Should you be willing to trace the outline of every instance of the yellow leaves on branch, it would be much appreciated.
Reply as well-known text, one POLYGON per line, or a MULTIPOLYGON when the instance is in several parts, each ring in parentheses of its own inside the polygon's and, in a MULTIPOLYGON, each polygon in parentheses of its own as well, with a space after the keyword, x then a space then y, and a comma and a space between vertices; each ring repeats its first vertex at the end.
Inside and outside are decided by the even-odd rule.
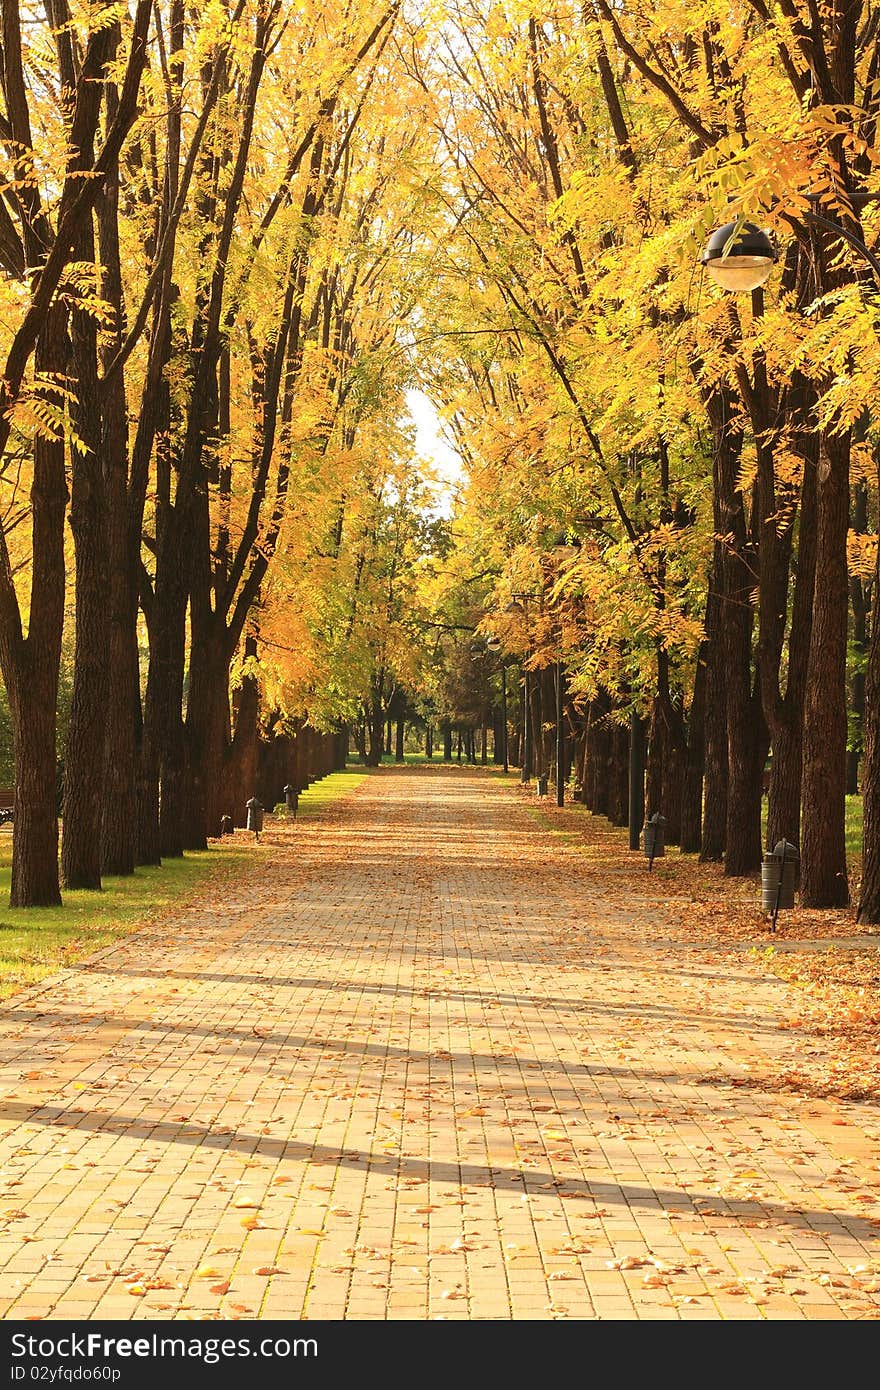
POLYGON ((847 556, 849 573, 855 577, 866 579, 873 579, 877 564, 878 539, 876 534, 863 534, 850 530, 847 539, 847 556))
POLYGON ((11 421, 13 432, 21 441, 31 445, 38 439, 51 442, 67 442, 80 453, 86 453, 87 447, 73 427, 69 406, 74 397, 64 378, 48 375, 37 375, 21 391, 7 413, 7 418, 11 421))

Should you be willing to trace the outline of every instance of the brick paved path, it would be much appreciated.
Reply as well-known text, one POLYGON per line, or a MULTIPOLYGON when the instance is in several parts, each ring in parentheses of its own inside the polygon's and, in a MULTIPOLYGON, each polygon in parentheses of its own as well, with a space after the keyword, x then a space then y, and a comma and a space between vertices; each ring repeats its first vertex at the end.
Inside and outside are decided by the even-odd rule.
POLYGON ((681 942, 646 898, 626 899, 634 871, 615 879, 484 775, 458 770, 382 772, 323 819, 271 837, 257 876, 216 906, 201 905, 119 944, 0 1007, 0 1311, 8 1317, 813 1318, 878 1316, 878 1109, 829 1103, 761 1086, 792 1044, 778 1026, 793 993, 754 959, 681 942))

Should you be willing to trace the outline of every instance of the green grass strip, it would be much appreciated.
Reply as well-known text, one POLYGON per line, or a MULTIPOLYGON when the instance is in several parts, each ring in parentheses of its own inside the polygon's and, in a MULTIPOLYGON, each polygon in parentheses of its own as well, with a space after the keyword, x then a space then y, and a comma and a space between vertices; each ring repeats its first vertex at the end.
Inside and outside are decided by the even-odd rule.
MULTIPOLYGON (((243 831, 210 845, 206 851, 188 853, 182 858, 165 860, 161 866, 139 867, 131 877, 105 877, 103 892, 65 891, 62 907, 9 909, 13 831, 3 828, 0 835, 0 1000, 130 933, 148 921, 179 908, 208 888, 220 905, 226 886, 240 876, 266 848, 254 844, 252 836, 243 831)), ((300 815, 317 817, 328 805, 353 791, 368 775, 360 770, 331 774, 308 789, 300 799, 300 815)))
POLYGON ((312 785, 300 795, 298 809, 298 818, 308 817, 320 814, 326 807, 349 794, 362 784, 368 775, 367 770, 359 768, 332 773, 312 785))

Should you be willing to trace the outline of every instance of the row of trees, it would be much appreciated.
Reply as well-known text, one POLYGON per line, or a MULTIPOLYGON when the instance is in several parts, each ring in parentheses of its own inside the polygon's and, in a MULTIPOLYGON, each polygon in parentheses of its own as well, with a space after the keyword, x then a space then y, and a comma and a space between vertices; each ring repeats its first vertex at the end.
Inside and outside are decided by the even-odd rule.
POLYGON ((204 845, 244 786, 255 738, 301 724, 362 723, 365 756, 377 760, 386 717, 404 700, 449 722, 477 723, 472 628, 501 636, 507 657, 544 675, 530 683, 537 746, 553 699, 551 669, 564 670, 567 719, 587 750, 638 715, 650 726, 649 791, 688 848, 749 874, 761 859, 761 775, 772 754, 768 837, 801 840, 804 902, 835 906, 848 898, 843 832, 847 737, 855 753, 864 727, 865 858, 860 915, 880 918, 880 624, 871 622, 876 583, 876 288, 857 243, 871 244, 876 213, 877 18, 865 0, 715 3, 690 12, 673 0, 549 4, 539 16, 516 3, 450 0, 441 11, 389 0, 339 7, 320 0, 211 0, 197 12, 175 0, 107 7, 56 1, 32 12, 1 0, 0 131, 7 162, 0 206, 0 452, 0 657, 13 737, 17 802, 12 903, 58 901, 56 777, 58 682, 66 643, 73 677, 66 737, 61 880, 96 889, 103 875, 204 845), (704 282, 696 258, 709 228, 742 214, 773 224, 783 256, 771 288, 737 300, 704 282), (439 515, 406 422, 405 391, 417 379, 443 410, 468 473, 467 495, 452 517, 439 515))
POLYGON ((257 731, 256 684, 265 690, 265 722, 346 716, 369 609, 388 578, 396 515, 407 512, 414 474, 400 418, 406 363, 398 342, 414 296, 405 271, 384 273, 406 246, 417 189, 399 181, 415 141, 404 112, 393 105, 392 37, 399 17, 396 0, 343 9, 318 1, 291 11, 277 0, 214 0, 195 11, 178 0, 125 7, 52 2, 23 21, 17 3, 3 3, 0 134, 8 161, 0 205, 4 364, 0 408, 3 514, 0 548, 0 659, 12 726, 16 793, 12 904, 59 901, 56 759, 64 755, 62 883, 98 889, 103 877, 205 845, 225 813, 253 790, 241 781, 257 731), (56 715, 63 640, 72 648, 73 685, 65 744, 58 749, 56 715), (328 679, 320 656, 348 652, 340 680, 328 679))
POLYGON ((686 849, 723 862, 728 875, 750 874, 761 863, 761 777, 771 754, 768 839, 801 843, 803 903, 831 907, 849 901, 844 829, 849 712, 856 747, 864 718, 865 859, 859 916, 880 921, 880 624, 870 622, 877 581, 877 286, 858 242, 870 245, 877 215, 878 13, 860 0, 833 0, 825 6, 745 0, 688 10, 670 0, 639 0, 631 6, 550 4, 540 13, 461 0, 426 64, 412 70, 439 133, 444 162, 432 188, 455 230, 439 251, 429 318, 437 346, 426 371, 469 467, 470 487, 460 530, 475 571, 485 571, 485 625, 537 671, 563 660, 572 727, 624 726, 635 709, 650 725, 649 799, 664 809, 686 849), (782 259, 768 289, 735 298, 704 280, 697 256, 711 228, 742 215, 774 228, 782 259), (518 592, 533 595, 526 611, 510 604, 518 592))

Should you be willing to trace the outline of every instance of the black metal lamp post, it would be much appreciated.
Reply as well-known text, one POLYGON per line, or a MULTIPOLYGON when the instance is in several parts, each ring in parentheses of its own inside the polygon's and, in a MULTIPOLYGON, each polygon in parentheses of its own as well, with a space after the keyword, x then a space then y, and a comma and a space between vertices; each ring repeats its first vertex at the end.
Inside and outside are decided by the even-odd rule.
POLYGON ((559 808, 563 807, 565 803, 565 760, 566 752, 565 745, 563 685, 564 678, 561 659, 557 656, 556 667, 556 803, 559 808))
POLYGON ((530 698, 528 669, 523 667, 523 719, 521 781, 525 785, 530 779, 530 765, 532 757, 531 742, 529 730, 530 725, 529 714, 529 698, 530 698))
POLYGON ((758 288, 766 282, 779 256, 768 235, 752 223, 735 221, 723 225, 712 233, 701 256, 701 261, 717 284, 730 291, 750 291, 758 288))
POLYGON ((645 813, 644 794, 644 731, 641 718, 634 707, 631 714, 630 733, 629 779, 629 848, 636 851, 640 849, 641 831, 645 813))
MULTIPOLYGON (((506 775, 509 771, 508 740, 507 704, 506 662, 503 658, 501 662, 502 730, 503 758, 503 770, 506 775)), ((487 649, 494 654, 500 652, 502 644, 500 638, 491 635, 487 640, 487 649)))
MULTIPOLYGON (((530 779, 530 764, 533 758, 532 741, 530 733, 530 690, 528 665, 523 664, 523 720, 521 770, 520 779, 522 784, 527 784, 530 779)), ((513 595, 513 600, 506 608, 506 612, 520 612, 527 623, 528 617, 528 600, 541 596, 525 593, 513 595)))
MULTIPOLYGON (((721 287, 733 291, 753 291, 764 284, 778 259, 778 253, 769 236, 753 224, 740 220, 724 224, 711 234, 700 258, 711 276, 721 287)), ((803 221, 820 226, 845 240, 859 252, 873 273, 876 283, 880 287, 880 260, 856 235, 835 221, 811 209, 806 209, 797 214, 803 221)), ((866 194, 856 201, 864 201, 876 195, 866 194)))

